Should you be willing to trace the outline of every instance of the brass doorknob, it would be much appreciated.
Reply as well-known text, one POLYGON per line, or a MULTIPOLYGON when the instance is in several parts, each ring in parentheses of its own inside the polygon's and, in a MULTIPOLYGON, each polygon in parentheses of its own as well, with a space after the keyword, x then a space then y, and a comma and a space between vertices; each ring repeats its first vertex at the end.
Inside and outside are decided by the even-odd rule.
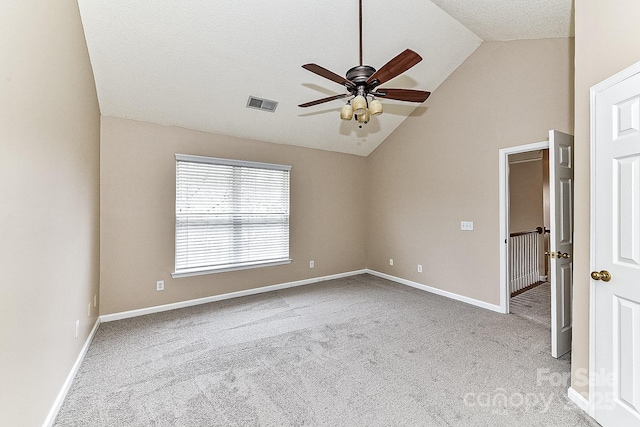
POLYGON ((550 258, 555 258, 556 254, 555 252, 551 251, 552 252, 546 251, 545 250, 545 255, 552 257, 550 258))
POLYGON ((601 280, 605 282, 609 282, 611 279, 611 275, 608 271, 604 270, 600 271, 601 272, 593 271, 591 274, 591 278, 595 280, 601 280))
POLYGON ((565 258, 569 258, 569 254, 567 253, 559 253, 558 256, 567 259, 565 258))

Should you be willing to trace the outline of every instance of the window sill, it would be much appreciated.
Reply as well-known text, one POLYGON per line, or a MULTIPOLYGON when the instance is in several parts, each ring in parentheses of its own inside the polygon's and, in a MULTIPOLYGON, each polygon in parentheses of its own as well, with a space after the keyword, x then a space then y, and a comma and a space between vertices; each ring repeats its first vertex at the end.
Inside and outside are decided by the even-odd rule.
POLYGON ((211 274, 258 268, 289 264, 292 262, 292 259, 282 259, 284 260, 270 261, 266 262, 250 263, 227 266, 223 266, 214 268, 207 268, 187 270, 171 273, 172 278, 179 278, 211 274))

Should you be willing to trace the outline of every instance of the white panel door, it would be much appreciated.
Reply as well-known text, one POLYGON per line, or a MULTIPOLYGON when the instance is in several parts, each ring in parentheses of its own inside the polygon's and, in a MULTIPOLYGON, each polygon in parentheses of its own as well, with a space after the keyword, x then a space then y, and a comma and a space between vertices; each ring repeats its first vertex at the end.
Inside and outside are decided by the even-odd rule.
POLYGON ((592 307, 590 323, 592 328, 590 394, 592 412, 597 421, 606 427, 640 426, 640 73, 640 65, 635 72, 626 70, 592 89, 592 209, 591 264, 592 272, 591 293, 592 307))
POLYGON ((552 356, 557 358, 571 350, 572 328, 572 282, 573 232, 573 136, 552 130, 549 133, 549 169, 550 191, 550 222, 551 234, 550 239, 551 269, 551 334, 552 356))

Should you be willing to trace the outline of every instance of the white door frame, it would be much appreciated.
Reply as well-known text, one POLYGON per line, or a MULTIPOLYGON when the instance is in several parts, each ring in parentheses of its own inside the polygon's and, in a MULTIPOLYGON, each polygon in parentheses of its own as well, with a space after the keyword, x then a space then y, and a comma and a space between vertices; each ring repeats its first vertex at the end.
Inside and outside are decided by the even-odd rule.
POLYGON ((508 250, 509 228, 509 187, 508 176, 509 168, 508 155, 541 150, 549 148, 549 140, 540 142, 505 148, 499 150, 499 210, 500 234, 500 313, 509 313, 509 303, 510 295, 508 273, 508 250))

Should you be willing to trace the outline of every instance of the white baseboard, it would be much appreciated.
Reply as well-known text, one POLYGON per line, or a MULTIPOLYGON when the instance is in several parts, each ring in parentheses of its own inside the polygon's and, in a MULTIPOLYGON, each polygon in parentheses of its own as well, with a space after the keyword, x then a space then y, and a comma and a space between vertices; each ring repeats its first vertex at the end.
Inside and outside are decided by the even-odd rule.
POLYGON ((539 281, 546 282, 547 280, 547 275, 540 275, 539 277, 539 281))
POLYGON ((571 387, 569 387, 568 392, 568 398, 580 408, 588 414, 589 414, 589 403, 588 399, 571 387))
POLYGON ((80 352, 58 395, 55 400, 53 405, 49 412, 47 417, 44 422, 43 427, 51 427, 53 424, 76 375, 81 364, 82 363, 90 345, 100 324, 100 318, 97 318, 95 323, 80 352))
POLYGON ((367 269, 366 273, 389 280, 425 291, 463 302, 496 312, 502 313, 501 306, 492 304, 486 302, 439 289, 390 275, 372 270, 367 269))
POLYGON ((104 315, 100 316, 101 322, 107 322, 129 318, 187 307, 240 297, 252 295, 311 284, 336 279, 362 274, 364 274, 368 271, 363 269, 354 271, 325 276, 278 284, 229 293, 207 297, 184 301, 162 305, 104 315))

